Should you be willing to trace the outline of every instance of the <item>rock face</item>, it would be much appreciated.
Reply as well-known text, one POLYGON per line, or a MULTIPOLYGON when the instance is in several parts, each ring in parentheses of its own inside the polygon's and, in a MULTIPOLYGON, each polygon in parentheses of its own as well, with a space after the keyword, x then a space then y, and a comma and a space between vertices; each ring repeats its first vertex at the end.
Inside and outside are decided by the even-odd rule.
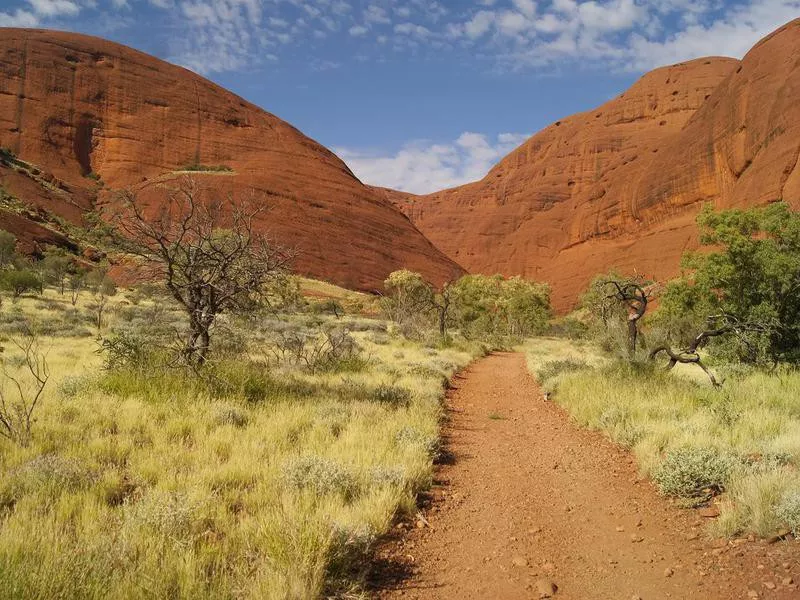
POLYGON ((89 212, 113 200, 113 190, 134 186, 145 188, 166 174, 192 168, 219 168, 197 176, 206 184, 234 194, 255 190, 272 207, 259 226, 280 242, 301 251, 295 265, 299 272, 357 289, 377 290, 388 273, 403 266, 419 271, 438 284, 464 271, 434 247, 384 196, 363 185, 335 155, 283 121, 193 73, 118 44, 82 35, 34 30, 0 29, 0 145, 21 160, 18 164, 0 161, 0 185, 26 204, 77 223, 89 212))
POLYGON ((593 111, 563 119, 538 133, 500 162, 482 181, 422 197, 377 190, 401 208, 433 243, 470 272, 518 274, 552 283, 554 307, 568 311, 594 275, 616 268, 663 280, 677 273, 682 252, 697 245, 695 218, 703 203, 710 202, 718 208, 754 206, 782 199, 800 208, 800 20, 794 20, 759 43, 741 62, 725 58, 702 59, 658 69, 644 76, 624 94, 593 111))

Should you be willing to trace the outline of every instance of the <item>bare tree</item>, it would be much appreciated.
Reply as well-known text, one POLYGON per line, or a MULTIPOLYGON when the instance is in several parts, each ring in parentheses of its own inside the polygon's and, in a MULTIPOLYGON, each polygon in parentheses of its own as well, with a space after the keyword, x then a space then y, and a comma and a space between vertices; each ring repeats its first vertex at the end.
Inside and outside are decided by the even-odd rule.
POLYGON ((123 212, 117 216, 119 225, 131 240, 131 252, 143 258, 153 270, 153 275, 160 277, 173 297, 186 312, 188 319, 188 335, 183 344, 183 355, 190 364, 200 366, 207 361, 213 325, 220 314, 245 309, 266 301, 266 287, 286 271, 294 253, 272 244, 263 236, 254 231, 255 218, 266 208, 254 194, 247 198, 223 197, 204 187, 191 177, 177 179, 176 185, 164 187, 165 199, 158 205, 145 210, 134 191, 122 192, 123 212))
POLYGON ((644 316, 647 310, 649 298, 643 287, 638 283, 631 281, 624 281, 610 280, 605 282, 605 285, 614 287, 612 293, 606 296, 606 300, 619 302, 625 309, 627 314, 628 346, 629 356, 634 359, 639 335, 639 322, 644 316))
POLYGON ((668 355, 669 359, 666 369, 671 370, 678 364, 695 364, 705 372, 714 387, 722 386, 722 382, 717 380, 713 373, 703 364, 699 351, 710 339, 727 335, 733 335, 747 345, 747 333, 763 333, 769 330, 767 326, 762 324, 742 321, 733 315, 726 313, 722 314, 709 316, 707 320, 708 328, 696 336, 688 347, 676 351, 668 346, 663 345, 653 349, 650 353, 649 358, 654 361, 661 353, 668 355))
POLYGON ((13 374, 4 363, 2 369, 4 384, 0 389, 0 435, 25 447, 30 442, 33 414, 39 402, 50 375, 46 357, 39 349, 37 336, 30 330, 23 340, 12 340, 13 344, 23 353, 23 366, 30 376, 31 382, 26 385, 20 374, 13 374), (8 391, 9 386, 14 391, 8 391))

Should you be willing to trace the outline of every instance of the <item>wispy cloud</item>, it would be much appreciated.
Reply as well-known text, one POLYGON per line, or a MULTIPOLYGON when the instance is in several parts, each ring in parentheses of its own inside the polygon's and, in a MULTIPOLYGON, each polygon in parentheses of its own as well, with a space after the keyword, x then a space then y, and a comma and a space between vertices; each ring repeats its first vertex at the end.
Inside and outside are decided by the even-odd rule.
POLYGON ((485 176, 494 164, 528 138, 527 134, 510 133, 502 134, 493 139, 481 134, 466 132, 453 141, 445 143, 422 140, 407 144, 397 152, 391 153, 364 151, 337 147, 336 152, 362 181, 369 184, 422 194, 478 180, 485 176))
POLYGON ((0 13, 0 26, 48 26, 81 17, 89 11, 134 13, 141 6, 156 7, 180 34, 170 37, 171 59, 204 74, 239 70, 256 65, 268 56, 279 59, 302 52, 312 55, 306 63, 312 67, 325 59, 346 63, 346 56, 383 62, 389 54, 438 55, 445 53, 480 58, 487 66, 507 70, 545 70, 573 63, 585 68, 636 72, 709 54, 740 56, 761 37, 800 13, 800 0, 330 0, 6 0, 7 9, 0 13))

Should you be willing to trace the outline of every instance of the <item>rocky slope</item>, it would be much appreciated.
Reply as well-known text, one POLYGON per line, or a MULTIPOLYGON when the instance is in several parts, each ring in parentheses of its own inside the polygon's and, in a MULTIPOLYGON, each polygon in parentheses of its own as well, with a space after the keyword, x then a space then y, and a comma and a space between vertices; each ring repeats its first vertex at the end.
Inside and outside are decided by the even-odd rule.
POLYGON ((741 62, 725 58, 708 58, 662 68, 645 75, 626 92, 593 111, 572 116, 547 127, 501 161, 482 181, 422 197, 377 190, 400 207, 435 245, 471 272, 520 274, 552 283, 556 309, 568 310, 593 276, 614 267, 663 280, 676 274, 682 252, 697 245, 694 217, 704 202, 711 202, 719 208, 761 205, 780 198, 800 208, 800 20, 795 20, 756 45, 741 62))
POLYGON ((423 237, 408 220, 381 195, 360 183, 338 157, 283 121, 193 73, 118 44, 77 34, 34 30, 0 29, 0 146, 8 150, 0 156, 0 186, 32 210, 0 213, 0 223, 30 243, 35 232, 41 244, 57 242, 35 227, 30 215, 43 211, 79 225, 87 213, 113 201, 113 190, 134 186, 153 196, 152 182, 174 171, 211 167, 223 169, 198 175, 207 185, 236 194, 255 190, 272 208, 258 225, 282 243, 301 251, 295 265, 302 273, 358 289, 377 289, 390 271, 404 266, 422 272, 431 280, 438 283, 464 272, 423 237))

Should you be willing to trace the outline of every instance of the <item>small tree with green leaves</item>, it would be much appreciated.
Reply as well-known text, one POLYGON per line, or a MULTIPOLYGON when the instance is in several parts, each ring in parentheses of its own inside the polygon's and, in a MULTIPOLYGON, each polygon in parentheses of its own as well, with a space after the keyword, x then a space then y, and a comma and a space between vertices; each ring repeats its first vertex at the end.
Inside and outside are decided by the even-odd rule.
POLYGON ((698 218, 702 244, 707 251, 686 254, 683 261, 684 274, 666 287, 658 314, 658 322, 684 345, 699 331, 704 331, 709 316, 720 315, 738 324, 734 335, 717 336, 708 342, 709 350, 725 359, 757 364, 767 364, 779 361, 800 363, 800 215, 783 203, 775 203, 765 208, 716 212, 706 206, 698 218))
POLYGON ((5 290, 11 293, 13 298, 17 299, 23 294, 30 291, 39 291, 41 288, 41 282, 37 274, 30 270, 20 270, 14 269, 0 273, 0 287, 5 290))
POLYGON ((85 280, 87 288, 93 292, 93 302, 89 304, 88 308, 93 312, 94 322, 99 332, 102 329, 105 313, 109 298, 117 293, 116 283, 107 275, 107 269, 103 268, 97 268, 87 273, 85 280))
POLYGON ((11 233, 4 230, 0 230, 0 268, 4 268, 15 264, 17 258, 16 247, 16 236, 11 233))
POLYGON ((73 256, 69 255, 66 251, 60 248, 51 247, 44 251, 44 257, 41 262, 42 273, 45 281, 56 288, 63 297, 67 282, 68 276, 77 270, 73 256))
POLYGON ((70 299, 73 306, 77 305, 80 294, 86 287, 86 280, 87 270, 80 268, 74 272, 69 274, 67 281, 69 292, 70 290, 70 299))
POLYGON ((405 336, 418 336, 431 326, 431 311, 435 298, 436 293, 434 287, 419 274, 406 269, 402 269, 391 273, 384 283, 386 294, 382 301, 383 309, 389 319, 395 322, 405 336))

